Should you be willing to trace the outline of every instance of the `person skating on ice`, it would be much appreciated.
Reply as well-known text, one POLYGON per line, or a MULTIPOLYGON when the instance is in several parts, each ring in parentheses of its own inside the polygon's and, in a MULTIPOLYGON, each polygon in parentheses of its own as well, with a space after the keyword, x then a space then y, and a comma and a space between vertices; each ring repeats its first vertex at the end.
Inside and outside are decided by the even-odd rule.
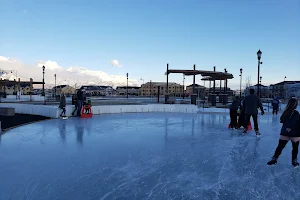
POLYGON ((272 101, 272 105, 273 113, 272 111, 273 115, 277 114, 276 115, 278 114, 279 104, 280 102, 278 97, 275 97, 272 101))
POLYGON ((252 116, 254 124, 254 129, 256 133, 257 136, 260 136, 258 125, 258 108, 260 108, 262 116, 264 114, 264 110, 263 109, 262 104, 258 96, 255 95, 255 91, 254 89, 250 89, 250 95, 246 96, 243 102, 243 108, 245 112, 244 133, 248 132, 247 131, 247 127, 250 121, 251 117, 252 116))
POLYGON ((297 160, 298 150, 300 138, 300 116, 298 111, 296 110, 298 103, 297 99, 293 98, 291 99, 290 99, 283 113, 280 118, 280 122, 283 124, 282 127, 279 140, 278 145, 272 158, 272 159, 266 164, 271 165, 277 164, 277 160, 289 140, 291 140, 292 144, 292 164, 295 168, 296 167, 300 166, 297 160))
POLYGON ((61 112, 60 117, 65 117, 66 109, 65 110, 66 104, 66 98, 64 94, 62 92, 60 100, 59 108, 62 109, 62 114, 61 112))
POLYGON ((230 128, 235 129, 237 129, 237 122, 238 110, 240 105, 240 101, 238 96, 237 95, 230 106, 230 128))
POLYGON ((83 92, 80 88, 77 92, 77 99, 76 97, 77 101, 77 115, 78 117, 81 116, 81 111, 83 104, 84 97, 83 92))

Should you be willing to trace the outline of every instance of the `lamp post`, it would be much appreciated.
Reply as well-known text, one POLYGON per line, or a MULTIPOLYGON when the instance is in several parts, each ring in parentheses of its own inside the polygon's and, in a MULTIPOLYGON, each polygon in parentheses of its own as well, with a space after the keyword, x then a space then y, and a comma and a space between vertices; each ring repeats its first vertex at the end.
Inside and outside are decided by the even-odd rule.
POLYGON ((128 73, 126 73, 127 79, 127 85, 126 90, 127 92, 126 91, 127 97, 128 99, 128 73))
POLYGON ((185 97, 185 92, 184 87, 185 79, 185 75, 183 73, 183 92, 182 90, 183 96, 183 100, 185 97))
POLYGON ((261 60, 262 51, 261 53, 260 48, 258 52, 257 51, 258 65, 258 70, 257 85, 257 96, 260 96, 260 87, 259 83, 260 79, 260 65, 263 63, 259 60, 261 60))
POLYGON ((139 80, 143 81, 143 85, 144 83, 144 79, 142 78, 139 80))
MULTIPOLYGON (((261 86, 262 81, 262 76, 260 76, 260 88, 262 85, 261 86)), ((260 96, 259 97, 261 98, 261 91, 259 94, 260 96)))
POLYGON ((150 80, 150 99, 152 99, 152 80, 150 80))
POLYGON ((139 79, 143 81, 143 85, 141 86, 140 90, 142 94, 143 97, 144 95, 143 89, 144 85, 144 79, 143 78, 139 79))
POLYGON ((242 96, 242 76, 243 70, 244 69, 240 68, 240 100, 242 96))
POLYGON ((42 67, 43 71, 43 79, 42 92, 42 96, 45 96, 45 92, 44 83, 44 78, 45 70, 45 66, 42 67))
POLYGON ((286 91, 285 82, 287 77, 285 75, 284 79, 283 88, 283 96, 285 100, 286 95, 286 91))
POLYGON ((54 95, 56 99, 56 74, 54 74, 55 80, 55 85, 54 89, 55 91, 55 95, 54 95))

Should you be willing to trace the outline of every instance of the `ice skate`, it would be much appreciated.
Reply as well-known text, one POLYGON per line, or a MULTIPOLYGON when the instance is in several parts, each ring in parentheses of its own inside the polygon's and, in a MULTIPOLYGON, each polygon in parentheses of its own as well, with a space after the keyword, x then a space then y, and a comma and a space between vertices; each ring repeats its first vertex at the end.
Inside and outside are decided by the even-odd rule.
POLYGON ((259 137, 261 136, 260 132, 258 130, 254 131, 256 132, 256 136, 259 137))
POLYGON ((276 165, 277 163, 277 159, 273 157, 267 164, 268 165, 276 165))
POLYGON ((292 161, 292 165, 296 168, 299 167, 299 163, 298 163, 297 159, 295 159, 292 161))

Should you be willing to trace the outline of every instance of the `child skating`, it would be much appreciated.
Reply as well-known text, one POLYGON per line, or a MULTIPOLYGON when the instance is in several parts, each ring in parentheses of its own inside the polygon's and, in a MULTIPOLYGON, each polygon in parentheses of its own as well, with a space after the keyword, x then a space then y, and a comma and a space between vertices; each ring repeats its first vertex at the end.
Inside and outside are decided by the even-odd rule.
POLYGON ((281 123, 283 124, 281 130, 279 142, 274 154, 271 160, 266 164, 271 165, 277 164, 277 160, 289 140, 291 140, 292 144, 292 164, 295 168, 296 167, 300 166, 297 160, 298 150, 300 138, 300 117, 299 113, 296 109, 298 104, 298 102, 295 98, 291 98, 293 99, 290 99, 281 117, 280 118, 281 123))

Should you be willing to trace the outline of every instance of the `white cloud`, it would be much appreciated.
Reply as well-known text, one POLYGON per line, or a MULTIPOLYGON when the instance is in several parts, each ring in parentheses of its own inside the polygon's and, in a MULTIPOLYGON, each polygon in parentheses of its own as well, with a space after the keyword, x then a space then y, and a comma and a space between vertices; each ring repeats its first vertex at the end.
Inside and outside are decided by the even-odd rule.
POLYGON ((114 67, 122 67, 122 66, 119 62, 118 60, 112 60, 108 63, 110 64, 114 67))
POLYGON ((16 60, 6 57, 2 56, 0 56, 0 62, 15 62, 16 60))
POLYGON ((46 67, 47 65, 47 69, 50 70, 62 70, 63 68, 58 65, 55 61, 50 61, 51 60, 47 61, 38 61, 37 66, 37 67, 41 67, 41 69, 44 65, 46 67))
MULTIPOLYGON (((45 80, 46 84, 45 87, 48 88, 53 86, 55 82, 54 74, 56 74, 56 85, 64 84, 68 84, 72 86, 91 85, 109 85, 114 87, 118 86, 122 86, 126 85, 126 76, 108 74, 102 71, 92 70, 83 67, 77 66, 71 66, 67 68, 60 66, 57 62, 49 60, 47 61, 39 61, 35 64, 29 65, 17 60, 13 60, 2 56, 0 56, 0 62, 1 70, 5 71, 8 70, 16 70, 18 74, 14 73, 10 73, 4 74, 0 77, 3 78, 12 80, 16 78, 16 76, 22 80, 27 81, 31 78, 35 81, 42 81, 42 66, 45 66, 45 80)), ((128 80, 129 85, 133 86, 138 84, 137 80, 133 79, 128 80)))

